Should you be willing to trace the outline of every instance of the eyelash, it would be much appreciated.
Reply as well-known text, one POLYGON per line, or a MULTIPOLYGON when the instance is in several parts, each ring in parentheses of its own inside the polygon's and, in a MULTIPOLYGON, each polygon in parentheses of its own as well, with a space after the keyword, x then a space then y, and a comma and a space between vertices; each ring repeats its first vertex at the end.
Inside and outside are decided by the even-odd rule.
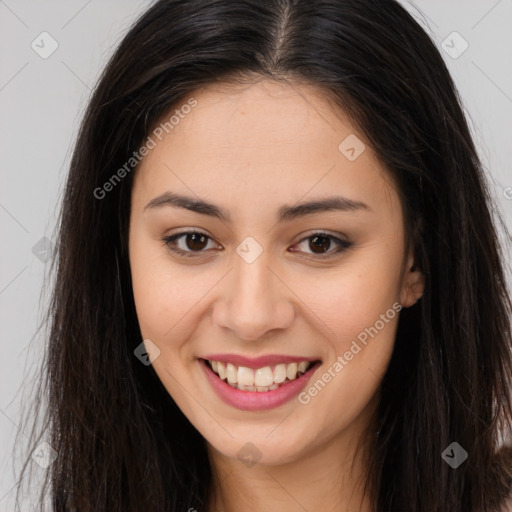
MULTIPOLYGON (((204 236, 211 241, 213 239, 205 233, 193 230, 195 231, 188 231, 161 238, 161 240, 170 251, 185 257, 195 257, 199 254, 205 252, 205 250, 197 251, 185 251, 176 247, 175 244, 176 240, 186 236, 195 234, 204 236)), ((313 258, 322 259, 330 258, 350 248, 353 244, 352 242, 345 241, 327 233, 320 231, 321 232, 316 232, 300 240, 298 244, 317 236, 337 242, 338 247, 335 251, 331 251, 323 255, 321 254, 312 254, 313 258)))

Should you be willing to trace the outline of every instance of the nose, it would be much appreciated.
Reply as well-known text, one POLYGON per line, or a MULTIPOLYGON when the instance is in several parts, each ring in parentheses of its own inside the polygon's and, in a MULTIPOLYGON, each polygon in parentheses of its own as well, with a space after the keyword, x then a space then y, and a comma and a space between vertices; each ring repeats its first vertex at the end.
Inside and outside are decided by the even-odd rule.
POLYGON ((287 285, 268 264, 268 260, 263 256, 265 252, 255 261, 249 264, 241 258, 236 261, 233 270, 228 274, 227 279, 213 310, 213 318, 214 324, 223 329, 229 329, 237 339, 252 341, 267 337, 270 332, 286 329, 292 324, 296 310, 293 300, 294 296, 287 285))

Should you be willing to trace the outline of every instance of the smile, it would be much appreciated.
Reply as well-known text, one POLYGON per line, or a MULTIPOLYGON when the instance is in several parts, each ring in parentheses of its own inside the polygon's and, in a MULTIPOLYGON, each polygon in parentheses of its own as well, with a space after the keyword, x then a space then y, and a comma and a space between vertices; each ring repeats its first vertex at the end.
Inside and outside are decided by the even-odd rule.
POLYGON ((241 410, 254 411, 272 409, 288 402, 298 395, 321 364, 320 360, 301 360, 293 361, 289 357, 287 362, 278 357, 266 357, 253 360, 233 356, 224 358, 220 357, 199 359, 202 367, 211 386, 220 399, 229 405, 241 410), (230 358, 231 362, 225 361, 230 358))
POLYGON ((231 387, 247 391, 267 392, 276 389, 282 385, 295 379, 303 374, 311 367, 313 363, 308 361, 295 362, 287 364, 280 364, 254 369, 243 366, 237 366, 230 363, 226 363, 219 361, 208 361, 214 373, 218 375, 220 379, 228 383, 231 387))

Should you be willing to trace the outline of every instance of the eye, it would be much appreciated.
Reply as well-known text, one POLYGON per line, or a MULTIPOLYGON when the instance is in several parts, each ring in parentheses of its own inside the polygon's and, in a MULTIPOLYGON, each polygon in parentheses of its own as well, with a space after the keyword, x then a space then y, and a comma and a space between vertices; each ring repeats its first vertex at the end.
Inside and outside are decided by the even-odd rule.
MULTIPOLYGON (((208 246, 208 241, 212 240, 210 236, 200 231, 189 231, 165 237, 161 239, 171 252, 188 257, 194 257, 198 253, 202 253, 208 246)), ((320 258, 330 257, 343 251, 354 245, 350 242, 346 241, 324 232, 316 232, 309 236, 302 239, 297 245, 309 241, 308 248, 311 249, 312 253, 320 258), (330 250, 332 245, 336 246, 336 250, 330 250)), ((293 249, 292 252, 304 252, 293 249)))
POLYGON ((207 241, 212 239, 204 233, 197 231, 189 231, 162 238, 162 240, 167 247, 173 252, 187 257, 194 256, 193 252, 204 252, 203 250, 207 245, 207 241), (183 242, 181 248, 179 242, 183 242))
MULTIPOLYGON (((331 257, 349 248, 353 245, 351 242, 344 240, 324 232, 316 232, 300 241, 298 245, 299 245, 308 241, 307 248, 312 250, 313 254, 322 258, 331 257), (334 250, 329 250, 333 244, 338 247, 334 250)), ((301 252, 297 251, 293 250, 293 252, 301 252)))

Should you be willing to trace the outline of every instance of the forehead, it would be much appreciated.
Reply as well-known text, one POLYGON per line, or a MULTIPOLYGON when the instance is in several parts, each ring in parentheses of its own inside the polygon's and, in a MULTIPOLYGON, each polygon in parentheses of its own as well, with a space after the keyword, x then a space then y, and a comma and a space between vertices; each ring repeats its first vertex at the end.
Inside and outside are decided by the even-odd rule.
POLYGON ((373 200, 384 199, 383 193, 389 195, 390 176, 377 159, 359 131, 348 120, 343 111, 328 101, 322 91, 311 86, 297 85, 264 80, 253 84, 245 85, 227 83, 211 85, 197 90, 172 108, 162 120, 167 121, 175 113, 172 129, 162 132, 162 136, 137 169, 135 185, 154 195, 168 188, 186 190, 202 197, 209 197, 215 192, 222 193, 223 202, 235 201, 237 197, 248 205, 252 202, 261 207, 267 200, 270 204, 278 196, 292 203, 308 194, 319 195, 335 192, 341 193, 350 198, 365 200, 360 196, 374 196, 373 200), (354 147, 359 154, 355 159, 347 158, 347 145, 354 147), (183 108, 191 97, 195 102, 194 108, 183 108))
MULTIPOLYGON (((200 89, 191 94, 198 104, 179 121, 179 125, 172 129, 176 145, 184 143, 190 144, 198 140, 215 144, 216 154, 221 156, 223 148, 238 147, 240 156, 249 151, 259 152, 261 158, 266 158, 265 149, 272 150, 272 158, 279 158, 280 153, 290 158, 286 145, 292 145, 299 160, 301 153, 310 153, 312 147, 324 147, 330 144, 336 148, 343 135, 354 134, 356 130, 348 120, 342 110, 333 106, 322 91, 311 86, 297 85, 266 80, 262 80, 253 84, 244 85, 227 83, 211 85, 200 89), (303 151, 299 151, 302 144, 307 144, 303 151)), ((195 149, 200 151, 207 148, 202 146, 195 149)))

